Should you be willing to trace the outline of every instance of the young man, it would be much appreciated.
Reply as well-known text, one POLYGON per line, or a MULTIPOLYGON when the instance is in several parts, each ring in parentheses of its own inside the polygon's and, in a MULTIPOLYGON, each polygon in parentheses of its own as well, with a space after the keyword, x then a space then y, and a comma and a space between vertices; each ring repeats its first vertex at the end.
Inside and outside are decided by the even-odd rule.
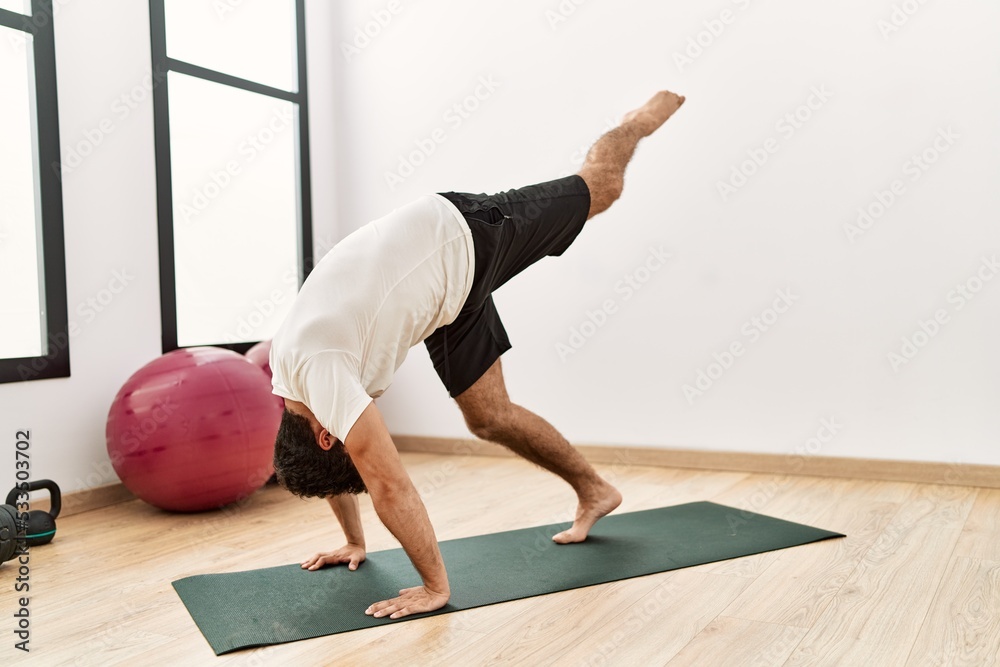
POLYGON ((426 509, 401 463, 383 419, 372 401, 386 389, 410 347, 424 340, 438 374, 461 410, 473 435, 505 446, 526 459, 560 476, 576 490, 579 505, 572 527, 552 537, 559 544, 583 541, 596 521, 619 506, 621 497, 547 421, 510 401, 501 372, 500 356, 511 347, 490 293, 542 257, 562 254, 590 218, 606 210, 622 193, 625 169, 639 141, 659 128, 684 103, 684 98, 663 90, 595 143, 577 175, 494 195, 459 193, 428 195, 360 228, 342 241, 315 266, 273 341, 270 359, 275 394, 284 398, 286 408, 277 436, 274 460, 278 481, 296 495, 326 497, 343 528, 348 544, 335 551, 317 554, 301 563, 308 570, 344 562, 354 571, 366 556, 356 494, 367 491, 379 518, 402 545, 422 579, 422 585, 400 591, 400 596, 370 605, 366 614, 394 618, 436 610, 448 603, 450 592, 446 571, 426 509))

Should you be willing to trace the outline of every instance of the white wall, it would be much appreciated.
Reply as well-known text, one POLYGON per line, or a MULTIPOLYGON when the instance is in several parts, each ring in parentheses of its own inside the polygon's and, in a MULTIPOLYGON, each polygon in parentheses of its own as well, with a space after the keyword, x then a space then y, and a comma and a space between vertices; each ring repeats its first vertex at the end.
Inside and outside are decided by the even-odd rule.
MULTIPOLYGON (((982 256, 1000 251, 997 227, 1000 83, 995 75, 998 8, 969 0, 926 4, 897 32, 883 40, 876 22, 891 15, 893 3, 749 3, 584 2, 553 30, 545 13, 559 3, 404 1, 381 32, 348 61, 340 47, 387 2, 353 2, 334 17, 330 2, 308 1, 314 222, 318 255, 354 228, 429 190, 495 191, 575 172, 583 151, 612 121, 661 86, 688 94, 689 102, 663 132, 640 147, 621 202, 591 225, 563 258, 546 260, 500 290, 496 298, 515 347, 504 359, 512 397, 550 419, 574 442, 783 453, 803 446, 831 416, 842 427, 820 454, 998 464, 1000 286, 990 282, 964 309, 947 300, 955 284, 974 276, 982 256), (715 184, 771 136, 782 139, 778 150, 735 196, 722 202, 715 184), (855 243, 848 242, 842 227, 895 179, 905 181, 905 194, 855 243), (912 362, 894 372, 885 357, 939 308, 951 319, 912 362), (681 389, 734 340, 747 343, 746 353, 692 405, 681 389), (752 345, 739 329, 787 287, 799 298, 792 309, 752 345), (734 19, 695 62, 679 71, 672 56, 726 7, 734 19), (387 186, 384 174, 440 126, 447 139, 395 190, 387 186), (928 146, 942 126, 960 137, 918 182, 909 181, 902 164, 928 146), (609 297, 621 308, 576 352, 563 360, 556 348, 609 297), (614 286, 661 244, 673 257, 627 302, 614 286), (785 139, 774 125, 824 84, 833 95, 792 137, 785 139), (460 125, 446 112, 476 90, 482 76, 500 86, 460 125)), ((69 310, 80 331, 72 338, 72 378, 0 385, 0 434, 33 429, 33 477, 54 477, 68 491, 114 482, 103 436, 107 408, 126 377, 160 353, 152 104, 147 97, 123 108, 121 95, 140 96, 150 67, 147 2, 63 0, 55 22, 63 151, 84 142, 104 122, 115 128, 64 181, 69 310), (98 313, 86 303, 107 288, 117 272, 128 274, 128 286, 98 313)), ((421 349, 415 349, 380 404, 395 433, 461 436, 465 428, 421 349)))
MULTIPOLYGON (((153 121, 149 74, 151 70, 148 3, 122 0, 56 0, 55 28, 61 139, 64 165, 77 164, 68 152, 84 143, 93 149, 77 166, 64 168, 65 235, 69 316, 78 331, 71 337, 71 378, 0 385, 0 437, 12 439, 16 428, 32 429, 32 477, 53 477, 67 492, 117 481, 107 456, 104 435, 107 412, 117 390, 132 373, 161 353, 153 121), (109 285, 118 290, 124 281, 125 287, 107 301, 109 285)), ((334 46, 329 35, 333 20, 325 0, 307 1, 311 118, 314 233, 318 243, 332 239, 336 197, 330 175, 334 172, 335 130, 334 46)), ((13 484, 13 457, 1 477, 13 484)))
MULTIPOLYGON (((747 2, 489 2, 374 0, 341 8, 340 41, 351 42, 376 12, 399 9, 361 51, 342 55, 342 96, 349 100, 342 233, 429 190, 496 191, 575 172, 582 150, 615 119, 662 86, 685 93, 689 102, 660 134, 642 144, 628 175, 625 196, 611 211, 592 222, 566 256, 545 260, 497 292, 497 303, 515 347, 503 360, 511 397, 548 418, 573 442, 777 453, 795 452, 820 433, 807 450, 824 455, 1000 465, 1000 352, 1000 279, 988 283, 964 305, 951 290, 976 276, 983 258, 999 253, 1000 99, 995 33, 1000 7, 970 0, 936 3, 849 0, 841 3, 747 2), (391 189, 383 176, 440 126, 446 139, 404 182, 391 189), (629 300, 614 287, 661 245, 673 258, 629 300), (894 370, 887 357, 939 311, 947 321, 911 361, 894 370), (863 234, 850 241, 844 227, 897 179, 900 196, 863 234), (745 352, 693 402, 682 391, 735 341, 745 352), (779 290, 790 290, 795 304, 755 341, 740 331, 745 323, 767 310, 779 290), (447 109, 474 92, 481 77, 494 78, 500 85, 461 125, 447 121, 447 109), (572 355, 557 351, 607 298, 618 308, 572 355), (766 144, 774 153, 724 201, 717 184, 766 144), (915 180, 911 156, 933 148, 939 132, 955 134, 939 159, 915 180), (706 46, 681 65, 674 57, 708 29, 700 38, 706 46), (782 118, 798 110, 806 120, 795 128, 782 118), (836 423, 832 439, 822 420, 836 423)), ((438 381, 423 349, 414 350, 380 404, 394 433, 458 437, 466 433, 459 415, 438 381)))

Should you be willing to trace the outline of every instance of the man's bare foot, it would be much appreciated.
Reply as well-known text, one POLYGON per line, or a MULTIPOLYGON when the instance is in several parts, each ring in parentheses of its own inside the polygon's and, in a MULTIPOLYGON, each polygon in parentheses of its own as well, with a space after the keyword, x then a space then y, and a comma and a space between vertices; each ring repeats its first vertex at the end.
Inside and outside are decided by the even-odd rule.
POLYGON ((590 497, 580 499, 576 516, 572 527, 553 536, 553 541, 560 544, 566 544, 584 541, 593 525, 601 518, 611 512, 621 504, 622 498, 621 494, 610 484, 606 482, 590 497))
POLYGON ((660 91, 655 95, 643 106, 626 114, 623 118, 622 124, 632 124, 637 127, 643 136, 648 136, 654 132, 670 118, 684 102, 686 98, 667 91, 660 91))

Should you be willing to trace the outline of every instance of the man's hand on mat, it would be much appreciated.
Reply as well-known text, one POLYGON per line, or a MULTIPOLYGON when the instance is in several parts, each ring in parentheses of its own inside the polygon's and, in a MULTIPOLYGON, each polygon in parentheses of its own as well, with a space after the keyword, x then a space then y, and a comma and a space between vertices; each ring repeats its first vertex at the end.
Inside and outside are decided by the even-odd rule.
POLYGON ((365 547, 354 544, 349 544, 334 551, 315 554, 301 563, 302 569, 313 570, 317 570, 325 566, 339 564, 347 563, 350 570, 356 570, 360 564, 366 560, 366 552, 365 547))
POLYGON ((423 586, 401 589, 399 597, 373 604, 366 610, 366 614, 379 618, 387 616, 392 620, 413 614, 430 612, 441 608, 447 603, 450 597, 450 592, 442 593, 435 592, 423 586))

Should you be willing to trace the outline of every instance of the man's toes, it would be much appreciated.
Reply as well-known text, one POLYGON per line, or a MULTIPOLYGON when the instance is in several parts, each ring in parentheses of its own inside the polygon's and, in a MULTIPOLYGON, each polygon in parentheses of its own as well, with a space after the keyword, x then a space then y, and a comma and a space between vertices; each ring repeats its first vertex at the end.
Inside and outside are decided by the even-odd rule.
POLYGON ((570 530, 566 530, 556 534, 552 538, 553 541, 560 544, 564 544, 570 541, 570 530))
POLYGON ((574 543, 582 541, 586 538, 586 534, 581 535, 579 531, 574 527, 561 532, 553 536, 553 541, 560 544, 565 544, 574 543))

